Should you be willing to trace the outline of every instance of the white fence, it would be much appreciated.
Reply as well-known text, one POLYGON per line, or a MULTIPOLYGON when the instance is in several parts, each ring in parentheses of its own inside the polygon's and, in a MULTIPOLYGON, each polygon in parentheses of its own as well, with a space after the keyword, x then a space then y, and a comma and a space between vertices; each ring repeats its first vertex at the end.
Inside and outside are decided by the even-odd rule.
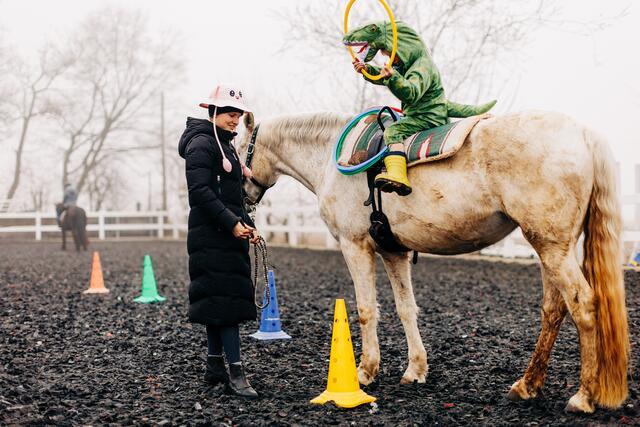
MULTIPOLYGON (((132 232, 146 233, 150 236, 162 238, 171 235, 178 239, 180 229, 187 230, 183 220, 180 224, 168 224, 166 212, 117 212, 102 211, 98 212, 87 212, 87 232, 97 232, 99 240, 104 240, 112 231, 117 239, 120 233, 132 232)), ((0 213, 0 237, 4 234, 32 234, 36 240, 42 240, 44 233, 60 233, 59 228, 56 223, 56 216, 52 213, 28 212, 26 213, 0 213), (8 222, 12 225, 2 225, 8 222), (15 224, 29 222, 29 224, 15 224)))
MULTIPOLYGON (((87 229, 101 240, 134 237, 172 238, 176 239, 184 237, 187 230, 186 214, 172 215, 164 211, 142 212, 119 212, 102 211, 87 213, 88 222, 87 229)), ((263 206, 258 208, 256 218, 256 226, 268 240, 276 240, 292 246, 308 245, 335 248, 337 243, 321 220, 316 206, 290 208, 286 207, 279 208, 263 206)), ((53 213, 27 212, 29 213, 0 213, 0 235, 26 236, 30 235, 37 240, 41 240, 48 232, 52 237, 60 232, 53 213)), ((481 251, 482 254, 506 257, 531 257, 536 255, 518 228, 501 242, 481 251)), ((623 242, 640 243, 640 223, 636 223, 623 231, 623 242)), ((635 205, 635 218, 640 217, 640 194, 622 197, 623 205, 635 205)))
MULTIPOLYGON (((87 212, 87 231, 96 235, 100 240, 132 237, 183 238, 187 230, 187 214, 171 215, 167 211, 126 212, 100 211, 98 212, 87 212)), ((297 246, 310 235, 316 235, 315 244, 333 248, 336 242, 320 219, 316 207, 279 208, 262 207, 257 211, 256 224, 262 235, 280 235, 284 242, 292 246, 297 246)), ((38 241, 43 239, 47 234, 58 235, 60 231, 56 223, 56 217, 54 213, 26 212, 24 213, 0 213, 0 236, 24 237, 30 235, 38 241)))
MULTIPOLYGON (((102 211, 87 213, 88 221, 87 231, 99 240, 110 239, 150 237, 155 238, 183 238, 187 232, 186 213, 171 214, 162 211, 142 212, 119 212, 102 211)), ((317 207, 313 206, 301 207, 276 207, 262 206, 257 209, 256 224, 261 233, 269 241, 296 246, 322 246, 328 248, 336 248, 336 242, 320 218, 317 207)), ((7 236, 22 238, 30 235, 37 240, 60 235, 54 213, 28 212, 26 213, 0 213, 0 239, 7 236)), ((506 257, 534 257, 535 253, 518 228, 502 241, 481 251, 482 254, 506 257)), ((640 246, 640 192, 621 197, 623 208, 631 205, 634 209, 632 221, 626 223, 622 238, 628 247, 640 246)), ((638 189, 640 190, 640 174, 638 174, 638 189)))

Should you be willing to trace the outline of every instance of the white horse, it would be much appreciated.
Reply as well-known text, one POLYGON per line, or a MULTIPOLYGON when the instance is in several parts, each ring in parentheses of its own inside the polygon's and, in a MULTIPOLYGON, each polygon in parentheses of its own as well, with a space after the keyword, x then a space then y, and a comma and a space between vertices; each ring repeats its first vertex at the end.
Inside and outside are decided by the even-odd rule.
MULTIPOLYGON (((565 315, 569 312, 579 332, 581 360, 580 388, 567 404, 568 411, 592 413, 597 405, 616 408, 628 397, 627 377, 629 342, 621 261, 621 220, 615 185, 614 163, 606 142, 584 127, 565 116, 555 113, 529 112, 484 119, 473 129, 460 151, 450 159, 411 168, 408 175, 415 191, 407 197, 385 194, 384 208, 398 241, 410 249, 425 253, 452 255, 476 251, 499 241, 518 226, 540 257, 543 285, 541 330, 534 352, 523 376, 513 384, 508 394, 509 399, 530 399, 538 394, 543 386, 551 350, 565 315), (576 254, 576 242, 583 231, 585 236, 583 266, 579 265, 576 254)), ((365 385, 371 383, 379 371, 380 355, 376 328, 378 321, 375 282, 375 252, 380 253, 393 290, 397 311, 404 328, 408 345, 408 366, 401 379, 401 383, 424 382, 428 372, 427 357, 417 324, 418 309, 412 288, 409 254, 388 253, 378 248, 368 234, 370 209, 362 205, 368 194, 365 174, 346 177, 337 171, 332 158, 333 145, 351 116, 323 113, 278 118, 261 123, 256 135, 252 165, 254 180, 245 185, 248 202, 254 204, 281 175, 292 176, 317 196, 322 218, 339 244, 354 282, 362 339, 362 354, 358 370, 359 381, 365 385)), ((245 115, 245 124, 249 132, 240 145, 239 150, 245 158, 254 124, 253 115, 245 115)))

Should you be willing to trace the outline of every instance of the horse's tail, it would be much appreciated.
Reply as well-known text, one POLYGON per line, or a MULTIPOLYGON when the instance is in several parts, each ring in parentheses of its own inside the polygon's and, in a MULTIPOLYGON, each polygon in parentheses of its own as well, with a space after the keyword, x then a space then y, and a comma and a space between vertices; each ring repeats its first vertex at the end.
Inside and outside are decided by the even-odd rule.
POLYGON ((622 267, 622 258, 620 237, 622 220, 616 188, 616 177, 613 157, 605 140, 590 131, 585 130, 585 139, 590 146, 594 170, 594 181, 589 205, 584 227, 584 255, 583 270, 587 280, 594 291, 596 308, 596 347, 598 362, 598 371, 594 397, 597 403, 605 407, 614 408, 620 406, 628 396, 627 376, 629 349, 628 325, 622 267))

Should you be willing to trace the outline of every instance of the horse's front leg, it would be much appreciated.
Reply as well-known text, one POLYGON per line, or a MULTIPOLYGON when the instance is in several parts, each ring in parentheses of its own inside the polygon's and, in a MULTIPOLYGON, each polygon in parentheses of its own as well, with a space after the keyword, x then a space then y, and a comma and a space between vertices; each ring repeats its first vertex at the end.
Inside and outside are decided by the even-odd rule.
POLYGON ((404 329, 408 347, 408 366, 402 378, 401 383, 411 383, 415 381, 419 383, 424 383, 428 372, 427 354, 423 344, 417 322, 418 309, 413 292, 411 278, 411 267, 409 253, 404 254, 382 253, 383 262, 393 289, 396 308, 404 329))
POLYGON ((379 370, 380 354, 377 333, 378 314, 375 284, 375 254, 372 247, 365 241, 349 241, 343 238, 340 242, 341 249, 354 283, 362 340, 362 354, 360 363, 358 367, 358 379, 361 384, 367 385, 373 382, 379 370))
POLYGON ((66 232, 64 228, 61 228, 62 236, 62 250, 66 250, 66 232))

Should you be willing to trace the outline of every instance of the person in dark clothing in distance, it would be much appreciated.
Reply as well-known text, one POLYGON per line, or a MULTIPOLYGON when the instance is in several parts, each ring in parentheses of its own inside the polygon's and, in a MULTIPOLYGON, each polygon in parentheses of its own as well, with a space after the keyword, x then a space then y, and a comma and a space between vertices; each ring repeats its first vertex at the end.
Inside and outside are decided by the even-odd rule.
POLYGON ((68 207, 72 206, 76 206, 78 196, 76 191, 71 183, 65 181, 64 188, 63 200, 61 209, 56 208, 56 218, 58 226, 62 228, 62 215, 68 207))
POLYGON ((251 263, 249 255, 249 244, 257 242, 259 237, 252 221, 244 208, 242 188, 244 177, 250 177, 250 172, 240 161, 232 141, 236 135, 235 131, 244 112, 249 110, 239 89, 226 86, 218 86, 201 106, 209 110, 209 120, 189 117, 179 144, 179 154, 184 158, 190 207, 187 242, 190 281, 189 292, 189 321, 206 325, 208 352, 205 381, 211 384, 224 383, 228 393, 255 399, 258 395, 248 382, 241 362, 240 351, 239 322, 255 319, 257 315, 254 299, 254 285, 251 278, 251 263), (229 366, 228 373, 224 362, 223 350, 229 366))

